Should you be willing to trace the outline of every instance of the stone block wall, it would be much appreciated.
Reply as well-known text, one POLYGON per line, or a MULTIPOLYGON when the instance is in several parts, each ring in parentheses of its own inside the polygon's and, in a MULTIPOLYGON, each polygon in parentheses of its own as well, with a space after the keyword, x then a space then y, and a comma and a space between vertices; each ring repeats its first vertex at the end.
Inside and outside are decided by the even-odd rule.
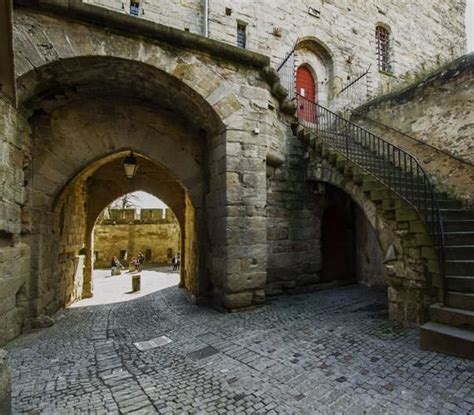
MULTIPOLYGON (((356 77, 372 65, 373 86, 378 87, 380 92, 386 92, 412 73, 448 61, 465 53, 466 47, 464 24, 465 0, 450 2, 439 0, 420 2, 405 0, 394 2, 390 0, 375 1, 353 0, 348 1, 318 0, 314 1, 298 0, 290 2, 283 0, 266 1, 230 0, 224 3, 216 0, 209 0, 209 38, 237 45, 237 24, 246 26, 247 48, 270 56, 276 67, 292 49, 298 40, 311 38, 316 40, 329 51, 334 61, 334 83, 339 87, 356 77), (389 28, 391 35, 391 49, 392 75, 377 71, 375 37, 375 27, 380 24, 389 28)), ((204 0, 186 0, 178 2, 170 0, 142 0, 140 18, 149 20, 180 29, 204 35, 204 0)), ((85 2, 125 13, 129 10, 129 0, 83 0, 85 2)))
POLYGON ((267 278, 266 291, 269 296, 293 291, 313 285, 318 282, 321 263, 320 240, 320 221, 321 211, 306 179, 306 161, 304 157, 304 145, 291 132, 289 127, 279 148, 282 164, 275 165, 275 161, 267 159, 267 278))
POLYGON ((474 204, 474 64, 474 53, 470 53, 431 73, 405 88, 374 100, 357 109, 354 119, 373 132, 406 150, 416 157, 431 176, 436 186, 457 198, 465 200, 469 204, 474 204), (399 133, 407 134, 420 142, 413 140, 399 133), (389 129, 378 123, 394 128, 400 132, 389 129), (429 146, 436 147, 444 152, 439 152, 429 146))
MULTIPOLYGON (((138 19, 140 18, 163 24, 194 33, 202 34, 203 30, 203 24, 204 6, 202 0, 182 0, 178 2, 174 0, 139 0, 140 6, 138 19)), ((130 0, 83 0, 83 2, 100 6, 122 13, 130 14, 130 0)))
MULTIPOLYGON (((131 221, 114 221, 112 218, 119 215, 112 215, 110 220, 99 221, 94 228, 94 239, 95 267, 102 268, 109 268, 113 256, 120 257, 122 251, 127 251, 127 258, 121 262, 125 266, 132 257, 137 255, 140 251, 146 255, 148 250, 150 255, 146 260, 146 264, 170 264, 172 256, 179 252, 181 240, 179 223, 170 210, 166 210, 166 218, 162 218, 163 209, 147 209, 141 211, 142 219, 131 221), (155 217, 153 221, 149 219, 155 217)), ((134 218, 140 215, 133 209, 126 209, 127 213, 133 213, 134 218)), ((119 213, 120 209, 113 209, 113 212, 119 213)))
POLYGON ((25 305, 29 272, 29 248, 22 240, 22 206, 25 198, 24 187, 24 165, 27 161, 24 154, 29 129, 25 121, 16 111, 11 104, 0 95, 0 345, 4 344, 9 340, 20 333, 26 313, 25 305))

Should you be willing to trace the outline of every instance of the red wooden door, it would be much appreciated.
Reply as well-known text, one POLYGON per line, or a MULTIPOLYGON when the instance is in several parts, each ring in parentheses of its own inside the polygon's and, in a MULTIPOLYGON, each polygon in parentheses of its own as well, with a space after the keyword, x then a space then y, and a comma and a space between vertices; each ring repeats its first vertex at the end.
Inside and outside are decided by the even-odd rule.
POLYGON ((296 90, 298 95, 303 98, 298 99, 298 116, 304 120, 312 123, 316 122, 315 112, 316 112, 313 102, 316 102, 316 84, 313 76, 309 69, 305 66, 301 66, 297 69, 296 78, 296 90))
POLYGON ((352 260, 352 239, 346 223, 343 210, 338 207, 331 207, 325 211, 322 218, 321 229, 322 264, 321 277, 321 282, 340 281, 349 280, 353 279, 354 272, 352 260))

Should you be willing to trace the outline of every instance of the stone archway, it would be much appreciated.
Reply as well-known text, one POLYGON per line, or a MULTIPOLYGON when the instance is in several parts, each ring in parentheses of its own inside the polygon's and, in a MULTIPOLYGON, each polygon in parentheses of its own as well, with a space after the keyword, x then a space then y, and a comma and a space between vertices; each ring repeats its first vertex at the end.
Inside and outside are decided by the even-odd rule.
POLYGON ((250 238, 243 229, 265 229, 265 215, 249 215, 243 206, 248 205, 253 209, 262 209, 265 205, 265 173, 266 139, 256 140, 255 128, 261 125, 267 135, 272 136, 277 114, 269 110, 268 101, 273 101, 269 87, 260 77, 260 70, 245 63, 227 63, 211 59, 208 54, 177 48, 141 38, 136 39, 77 22, 68 22, 66 29, 62 19, 22 9, 15 16, 15 29, 18 36, 28 38, 33 44, 38 42, 30 28, 41 26, 47 31, 54 54, 45 53, 33 64, 25 61, 20 47, 18 53, 17 80, 21 105, 29 114, 33 132, 32 161, 27 168, 31 198, 28 204, 30 221, 40 223, 28 237, 28 243, 37 254, 33 259, 30 283, 34 307, 30 314, 52 313, 59 308, 50 280, 54 273, 54 263, 50 256, 48 229, 52 230, 56 215, 53 205, 67 184, 97 163, 106 163, 117 153, 132 150, 170 171, 186 192, 185 203, 195 208, 199 234, 206 245, 199 243, 199 276, 210 276, 207 280, 200 277, 196 297, 211 288, 214 305, 231 309, 248 306, 263 301, 262 293, 265 285, 266 256, 257 234, 250 238), (246 250, 258 246, 250 269, 243 269, 241 259, 247 257, 246 250), (238 97, 237 91, 246 85, 254 92, 238 97), (241 154, 239 150, 251 145, 252 151, 241 154))
POLYGON ((177 218, 181 231, 181 256, 182 262, 180 286, 186 289, 195 300, 203 302, 210 300, 212 296, 212 285, 207 274, 200 271, 200 252, 206 251, 206 242, 202 230, 206 228, 205 217, 201 210, 195 209, 187 191, 181 184, 167 169, 136 153, 139 169, 134 179, 126 179, 122 171, 122 161, 128 152, 119 152, 108 157, 104 160, 98 160, 69 182, 57 198, 53 207, 54 226, 50 239, 51 246, 58 251, 58 263, 61 264, 61 256, 70 261, 52 272, 57 284, 55 297, 61 300, 56 306, 64 306, 82 298, 87 298, 93 295, 92 281, 94 252, 93 239, 93 228, 99 215, 111 202, 124 194, 139 190, 143 190, 155 195, 165 202, 177 218), (76 219, 72 224, 71 215, 76 219))
MULTIPOLYGON (((419 324, 426 320, 429 305, 433 303, 439 294, 437 278, 429 271, 427 258, 422 255, 419 250, 412 247, 420 245, 419 228, 411 229, 410 216, 405 219, 400 216, 385 214, 381 200, 370 200, 371 191, 364 188, 355 177, 347 177, 341 168, 337 168, 326 160, 319 158, 315 163, 311 165, 308 173, 311 181, 327 183, 344 191, 361 210, 374 232, 374 235, 364 235, 372 242, 375 238, 381 249, 381 253, 375 256, 383 262, 386 269, 387 277, 389 310, 390 318, 397 321, 413 322, 419 324)), ((431 242, 427 240, 426 244, 427 248, 431 242)), ((428 239, 425 234, 421 233, 422 237, 428 239)), ((426 249, 429 256, 430 247, 426 249)), ((319 187, 314 183, 315 189, 319 187)), ((421 232, 425 232, 422 226, 421 232)))

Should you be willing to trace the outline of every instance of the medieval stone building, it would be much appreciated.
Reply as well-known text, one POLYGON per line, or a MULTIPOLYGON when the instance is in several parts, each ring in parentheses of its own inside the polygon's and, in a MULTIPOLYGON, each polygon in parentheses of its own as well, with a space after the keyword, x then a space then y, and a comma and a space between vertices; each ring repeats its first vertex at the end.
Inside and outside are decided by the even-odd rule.
POLYGON ((109 268, 111 264, 111 259, 115 256, 125 264, 140 252, 145 256, 145 264, 150 265, 169 265, 174 255, 180 252, 180 237, 179 224, 171 209, 140 209, 130 208, 128 209, 111 209, 100 215, 94 228, 94 245, 93 264, 95 268, 109 268))
POLYGON ((406 322, 425 323, 425 347, 442 338, 441 350, 465 353, 467 326, 472 325, 474 264, 474 214, 466 207, 474 198, 473 105, 473 56, 465 54, 464 1, 379 1, 343 0, 288 1, 140 0, 36 1, 18 0, 7 11, 0 45, 2 97, 0 101, 1 178, 0 221, 0 342, 5 342, 68 304, 72 298, 93 296, 92 277, 93 248, 92 229, 100 212, 119 196, 140 189, 155 195, 167 203, 180 224, 183 261, 181 281, 193 301, 229 310, 261 305, 271 296, 354 282, 387 286, 390 318, 406 322), (132 150, 140 167, 134 179, 123 177, 123 160, 132 150), (426 78, 419 74, 445 64, 426 78), (449 325, 463 327, 453 335, 449 325))

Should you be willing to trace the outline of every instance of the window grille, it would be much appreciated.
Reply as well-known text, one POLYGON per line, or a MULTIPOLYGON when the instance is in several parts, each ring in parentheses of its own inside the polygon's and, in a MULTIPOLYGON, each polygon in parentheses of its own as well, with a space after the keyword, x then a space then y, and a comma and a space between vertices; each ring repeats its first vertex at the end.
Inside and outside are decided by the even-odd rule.
POLYGON ((391 72, 390 51, 390 35, 389 31, 385 28, 381 26, 376 26, 376 51, 378 67, 379 70, 390 73, 391 72))
POLYGON ((139 16, 140 6, 140 2, 138 1, 131 1, 130 4, 130 15, 137 16, 139 16))
POLYGON ((237 26, 237 46, 241 48, 246 48, 246 25, 242 23, 238 23, 237 26))

